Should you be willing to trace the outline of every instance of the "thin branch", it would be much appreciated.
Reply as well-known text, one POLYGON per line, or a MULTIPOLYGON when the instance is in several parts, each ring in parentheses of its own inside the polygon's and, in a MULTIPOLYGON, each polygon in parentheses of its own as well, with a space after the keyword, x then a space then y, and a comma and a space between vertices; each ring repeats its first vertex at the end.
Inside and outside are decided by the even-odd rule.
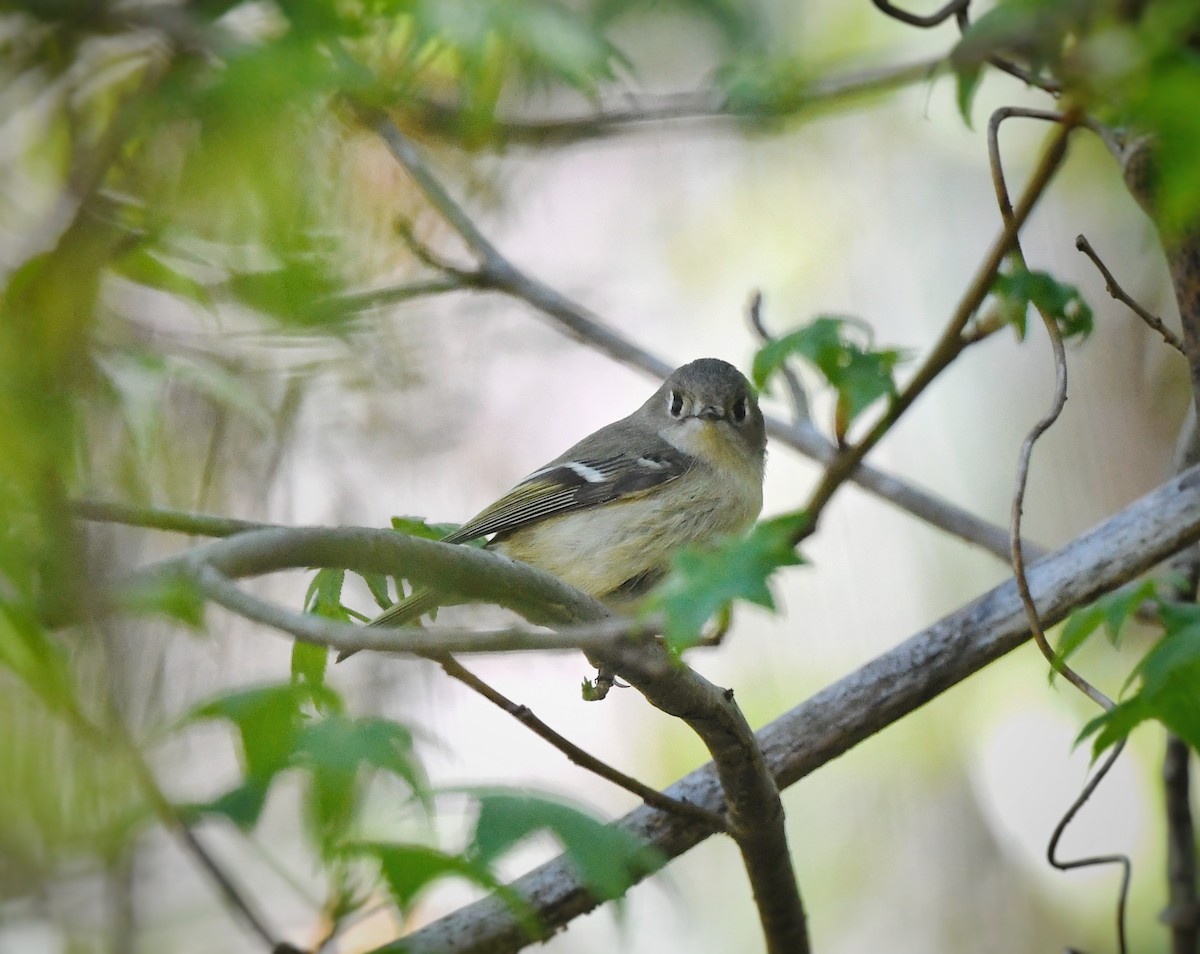
MULTIPOLYGON (((673 366, 614 331, 592 312, 548 286, 521 272, 501 255, 473 226, 459 235, 484 263, 476 274, 481 286, 521 299, 550 318, 558 330, 617 361, 663 379, 673 370, 673 366)), ((1007 559, 1007 531, 900 479, 861 462, 849 469, 849 479, 932 525, 1007 559)), ((766 421, 769 435, 819 462, 829 464, 840 456, 838 449, 809 422, 788 423, 769 416, 766 421)), ((407 169, 419 185, 436 181, 424 161, 394 124, 378 115, 371 120, 398 162, 407 169)), ((439 184, 435 189, 425 190, 427 199, 452 225, 468 217, 439 184)))
POLYGON ((74 503, 73 508, 77 516, 87 521, 113 523, 179 533, 190 535, 222 538, 245 532, 267 528, 273 525, 172 509, 143 506, 125 503, 84 499, 74 503))
MULTIPOLYGON (((917 62, 861 71, 842 76, 819 77, 801 88, 768 102, 732 100, 725 91, 717 88, 629 98, 628 105, 602 107, 590 114, 537 119, 516 117, 500 118, 494 123, 495 137, 485 145, 559 146, 652 128, 659 131, 664 124, 776 120, 834 105, 845 100, 887 92, 930 79, 946 64, 943 56, 917 62)), ((453 105, 426 100, 401 104, 407 120, 426 132, 443 136, 461 129, 462 111, 453 105)))
POLYGON ((1153 330, 1160 335, 1165 342, 1186 357, 1186 353, 1182 340, 1166 327, 1161 319, 1147 310, 1126 293, 1100 258, 1084 235, 1077 235, 1075 247, 1088 256, 1105 279, 1107 292, 1115 299, 1125 304, 1153 330))
POLYGON ((684 801, 672 798, 607 764, 570 741, 549 726, 527 707, 512 701, 451 657, 447 656, 435 659, 447 674, 465 685, 507 713, 531 731, 563 753, 575 764, 638 796, 648 804, 665 811, 685 816, 710 826, 714 832, 725 831, 725 821, 722 815, 684 801))
MULTIPOLYGON (((1037 309, 1051 341, 1055 368, 1055 388, 1051 406, 1029 432, 1020 449, 1012 506, 1010 547, 1014 577, 1034 642, 1053 668, 1106 711, 1114 707, 1113 702, 1074 670, 1050 645, 1029 587, 1021 538, 1021 525, 1032 450, 1038 439, 1057 421, 1066 403, 1068 378, 1065 351, 1061 332, 1054 317, 1039 305, 1037 309)), ((1122 872, 1116 911, 1116 928, 1119 953, 1125 954, 1127 947, 1125 918, 1132 863, 1125 854, 1093 856, 1072 860, 1059 860, 1057 850, 1063 833, 1114 765, 1124 748, 1123 740, 1114 747, 1057 824, 1046 847, 1049 864, 1060 870, 1115 864, 1120 865, 1122 872)), ((999 126, 1009 117, 1019 115, 1030 118, 1061 122, 1066 118, 1010 109, 999 109, 991 117, 988 136, 989 156, 999 209, 1006 223, 1011 220, 1012 212, 998 141, 999 126)), ((1019 239, 1013 245, 1013 257, 1021 267, 1027 266, 1019 239)))
POLYGON ((1001 264, 1017 240, 1019 232, 1065 157, 1068 138, 1074 124, 1067 120, 1058 131, 1044 152, 1014 211, 978 269, 941 336, 922 366, 863 438, 840 453, 827 468, 819 484, 812 494, 806 509, 810 516, 808 525, 800 528, 795 535, 797 542, 812 533, 822 510, 839 487, 914 401, 969 343, 962 335, 967 323, 990 292, 1001 264))
POLYGON ((344 652, 368 650, 434 657, 448 653, 475 653, 582 650, 593 652, 609 650, 622 643, 632 645, 654 639, 655 628, 641 621, 615 618, 571 626, 561 626, 555 632, 535 631, 520 626, 486 631, 465 629, 408 627, 370 628, 288 610, 257 598, 243 591, 212 566, 204 565, 196 573, 198 588, 212 601, 239 615, 306 642, 344 652))
POLYGON ((330 307, 340 312, 358 312, 397 305, 414 299, 459 291, 471 288, 471 284, 457 277, 447 277, 370 290, 339 295, 329 302, 330 307))
POLYGON ((192 827, 182 819, 164 795, 147 763, 131 740, 126 740, 126 750, 143 790, 163 825, 175 834, 206 871, 225 899, 238 913, 274 954, 288 954, 296 949, 285 943, 277 941, 263 919, 204 845, 192 827))
MULTIPOLYGON (((911 26, 923 29, 935 28, 953 16, 961 34, 965 34, 970 24, 969 9, 971 0, 951 0, 932 14, 921 16, 895 6, 886 0, 872 0, 876 8, 890 17, 911 26)), ((986 62, 1005 73, 1052 94, 1057 94, 1061 89, 1060 84, 1022 67, 993 52, 985 57, 986 62)))
POLYGON ((917 15, 895 6, 886 0, 872 0, 875 7, 890 17, 908 25, 923 29, 935 27, 964 11, 969 7, 971 0, 950 0, 945 5, 929 15, 917 15))
MULTIPOLYGON (((785 362, 781 369, 782 375, 789 394, 793 410, 793 419, 794 423, 811 422, 811 415, 807 395, 797 375, 789 363, 785 362)), ((756 290, 752 294, 747 311, 748 321, 762 344, 769 344, 778 339, 766 328, 762 315, 762 293, 756 290)))
MULTIPOLYGON (((963 608, 947 616, 804 702, 757 732, 758 741, 778 785, 783 789, 899 720, 1029 639, 1028 620, 1011 578, 963 608)), ((1200 538, 1200 466, 1178 475, 1028 570, 1029 582, 1043 623, 1049 626, 1063 619, 1069 612, 1130 580, 1200 538)), ((490 897, 464 908, 378 951, 393 954, 497 954, 518 951, 528 940, 505 903, 490 897)), ((559 858, 518 879, 512 886, 521 896, 535 901, 540 922, 550 931, 593 909, 597 902, 581 883, 568 858, 559 858)), ((619 821, 616 827, 653 844, 668 857, 679 856, 707 837, 701 826, 642 805, 619 821)), ((667 789, 668 794, 719 812, 722 802, 714 764, 701 767, 667 789)))

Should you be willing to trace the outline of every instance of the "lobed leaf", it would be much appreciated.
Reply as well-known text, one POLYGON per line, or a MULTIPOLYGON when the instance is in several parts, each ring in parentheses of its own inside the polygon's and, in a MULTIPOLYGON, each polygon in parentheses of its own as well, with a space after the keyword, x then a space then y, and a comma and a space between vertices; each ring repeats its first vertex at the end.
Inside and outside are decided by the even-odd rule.
POLYGON ((799 512, 761 522, 745 537, 732 538, 714 547, 687 549, 675 556, 672 574, 647 598, 646 612, 661 611, 665 616, 664 634, 670 647, 677 651, 696 644, 707 621, 738 599, 745 599, 774 611, 775 606, 768 579, 779 567, 799 565, 804 562, 792 542, 808 519, 806 512, 799 512))

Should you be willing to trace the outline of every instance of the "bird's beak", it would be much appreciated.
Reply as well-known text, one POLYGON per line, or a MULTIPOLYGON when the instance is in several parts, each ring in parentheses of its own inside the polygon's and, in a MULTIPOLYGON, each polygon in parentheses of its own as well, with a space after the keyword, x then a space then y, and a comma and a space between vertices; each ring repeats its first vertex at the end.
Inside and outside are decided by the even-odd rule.
POLYGON ((698 409, 693 415, 703 420, 712 421, 717 421, 722 420, 725 416, 723 408, 707 405, 698 409))

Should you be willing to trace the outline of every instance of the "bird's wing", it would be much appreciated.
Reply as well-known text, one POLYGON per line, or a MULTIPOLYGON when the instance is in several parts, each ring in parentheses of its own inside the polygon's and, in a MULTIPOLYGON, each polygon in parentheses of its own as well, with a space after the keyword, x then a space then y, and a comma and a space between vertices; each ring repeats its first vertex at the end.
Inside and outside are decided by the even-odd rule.
POLYGON ((488 535, 506 533, 546 518, 641 495, 683 475, 691 465, 691 459, 665 441, 661 441, 649 452, 598 456, 569 454, 529 475, 503 497, 445 538, 446 542, 458 543, 488 535))

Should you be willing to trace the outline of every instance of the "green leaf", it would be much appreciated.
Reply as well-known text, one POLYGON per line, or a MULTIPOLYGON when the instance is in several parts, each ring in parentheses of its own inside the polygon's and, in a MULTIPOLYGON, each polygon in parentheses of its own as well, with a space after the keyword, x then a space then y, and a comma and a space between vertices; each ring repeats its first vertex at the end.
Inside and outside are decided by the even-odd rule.
POLYGON ((1027 307, 1031 304, 1047 314, 1056 322, 1065 340, 1084 339, 1093 331, 1093 312, 1074 286, 1060 282, 1046 272, 1029 270, 1017 267, 1010 274, 997 274, 992 291, 996 298, 1003 318, 1015 326, 1019 340, 1025 337, 1027 307))
POLYGON ((869 330, 853 319, 835 316, 822 316, 807 325, 764 345, 755 356, 752 371, 754 384, 762 390, 793 356, 801 357, 817 369, 838 395, 835 431, 841 439, 855 418, 881 397, 896 395, 894 368, 907 357, 897 349, 873 349, 869 330), (854 338, 866 339, 861 343, 854 338))
MULTIPOLYGON (((1105 611, 1098 603, 1093 603, 1074 611, 1069 617, 1063 627, 1057 652, 1059 657, 1065 661, 1105 622, 1105 611)), ((1050 675, 1052 680, 1056 670, 1050 669, 1050 675)))
POLYGON ((460 524, 450 523, 430 523, 425 518, 414 516, 392 516, 391 521, 392 529, 409 536, 437 541, 441 541, 447 536, 460 528, 460 524))
POLYGON ((222 694, 196 707, 186 718, 186 722, 220 719, 228 720, 237 729, 242 746, 246 775, 265 782, 289 765, 309 709, 318 702, 330 711, 341 712, 342 706, 340 698, 330 687, 290 683, 272 683, 222 694))
POLYGON ((384 574, 360 574, 380 609, 388 609, 393 603, 388 584, 388 579, 384 574))
POLYGON ((661 854, 627 832, 612 827, 582 808, 543 796, 502 792, 476 791, 480 811, 468 855, 488 866, 515 845, 538 832, 547 831, 557 839, 592 892, 603 901, 618 898, 642 877, 660 867, 665 862, 661 854))
POLYGON ((369 855, 378 860, 383 876, 399 910, 407 915, 421 894, 432 885, 447 878, 460 878, 494 892, 512 911, 530 938, 543 936, 533 908, 516 892, 502 883, 487 865, 461 855, 452 855, 431 847, 407 844, 360 843, 349 846, 348 851, 369 855))
POLYGON ((211 293, 208 287, 170 264, 152 249, 140 243, 131 251, 122 256, 113 263, 113 270, 117 274, 139 284, 191 300, 210 310, 213 305, 211 293))
POLYGON ((185 806, 184 813, 218 814, 227 818, 241 830, 248 831, 256 825, 264 808, 270 786, 269 780, 249 778, 242 784, 234 788, 210 802, 185 806))
POLYGON ((799 512, 761 522, 745 537, 731 538, 714 547, 686 549, 675 556, 673 572, 647 599, 646 612, 661 611, 665 617, 664 635, 670 648, 678 651, 695 644, 708 620, 738 599, 745 599, 772 610, 776 607, 767 580, 779 567, 803 564, 792 542, 808 521, 807 513, 799 512))
POLYGON ((1156 719, 1193 746, 1200 746, 1200 652, 1200 608, 1195 605, 1164 604, 1161 609, 1165 630, 1162 637, 1137 666, 1132 677, 1140 679, 1141 684, 1136 693, 1087 725, 1080 736, 1080 740, 1096 733, 1093 750, 1096 755, 1126 736, 1137 725, 1149 719, 1156 719))
POLYGON ((122 607, 135 613, 158 614, 182 623, 195 630, 203 630, 205 623, 204 619, 205 601, 193 579, 185 573, 161 575, 123 588, 119 595, 119 602, 122 607))
POLYGON ((430 791, 423 767, 415 753, 412 734, 405 726, 379 718, 351 719, 337 714, 303 726, 296 744, 294 764, 305 769, 309 775, 307 808, 316 842, 328 849, 338 844, 350 827, 361 802, 369 769, 387 772, 403 780, 427 811, 430 807, 430 791))
POLYGON ((486 866, 457 855, 451 855, 434 848, 418 845, 366 843, 353 846, 354 850, 369 854, 379 861, 384 878, 400 912, 407 914, 421 893, 436 882, 449 877, 459 877, 492 891, 502 888, 501 884, 486 866))
POLYGON ((319 616, 344 622, 351 622, 351 615, 340 600, 345 578, 345 570, 336 568, 324 568, 317 571, 307 590, 304 605, 305 611, 319 616))
POLYGON ((343 289, 344 283, 332 273, 326 263, 318 258, 305 255, 292 257, 276 268, 258 271, 246 271, 235 273, 227 282, 228 289, 246 305, 289 324, 304 325, 335 322, 341 315, 340 311, 330 311, 330 302, 336 300, 336 293, 343 289))
MULTIPOLYGON (((1063 627, 1058 649, 1058 656, 1065 661, 1103 624, 1106 628, 1110 642, 1115 646, 1119 644, 1122 629, 1126 621, 1138 608, 1141 604, 1156 597, 1159 584, 1158 580, 1148 579, 1123 587, 1072 613, 1063 627)), ((1049 676, 1053 680, 1055 673, 1052 668, 1049 676)))
POLYGON ((956 89, 956 102, 960 115, 968 129, 973 129, 972 108, 976 94, 981 83, 983 72, 980 64, 965 64, 955 69, 956 89))
POLYGON ((291 659, 291 676, 294 683, 306 682, 317 687, 324 686, 329 654, 327 647, 297 640, 293 644, 291 659))
POLYGON ((34 614, 22 606, 0 599, 0 664, 15 674, 51 711, 64 712, 73 704, 73 691, 68 658, 61 648, 50 639, 48 634, 34 614))

